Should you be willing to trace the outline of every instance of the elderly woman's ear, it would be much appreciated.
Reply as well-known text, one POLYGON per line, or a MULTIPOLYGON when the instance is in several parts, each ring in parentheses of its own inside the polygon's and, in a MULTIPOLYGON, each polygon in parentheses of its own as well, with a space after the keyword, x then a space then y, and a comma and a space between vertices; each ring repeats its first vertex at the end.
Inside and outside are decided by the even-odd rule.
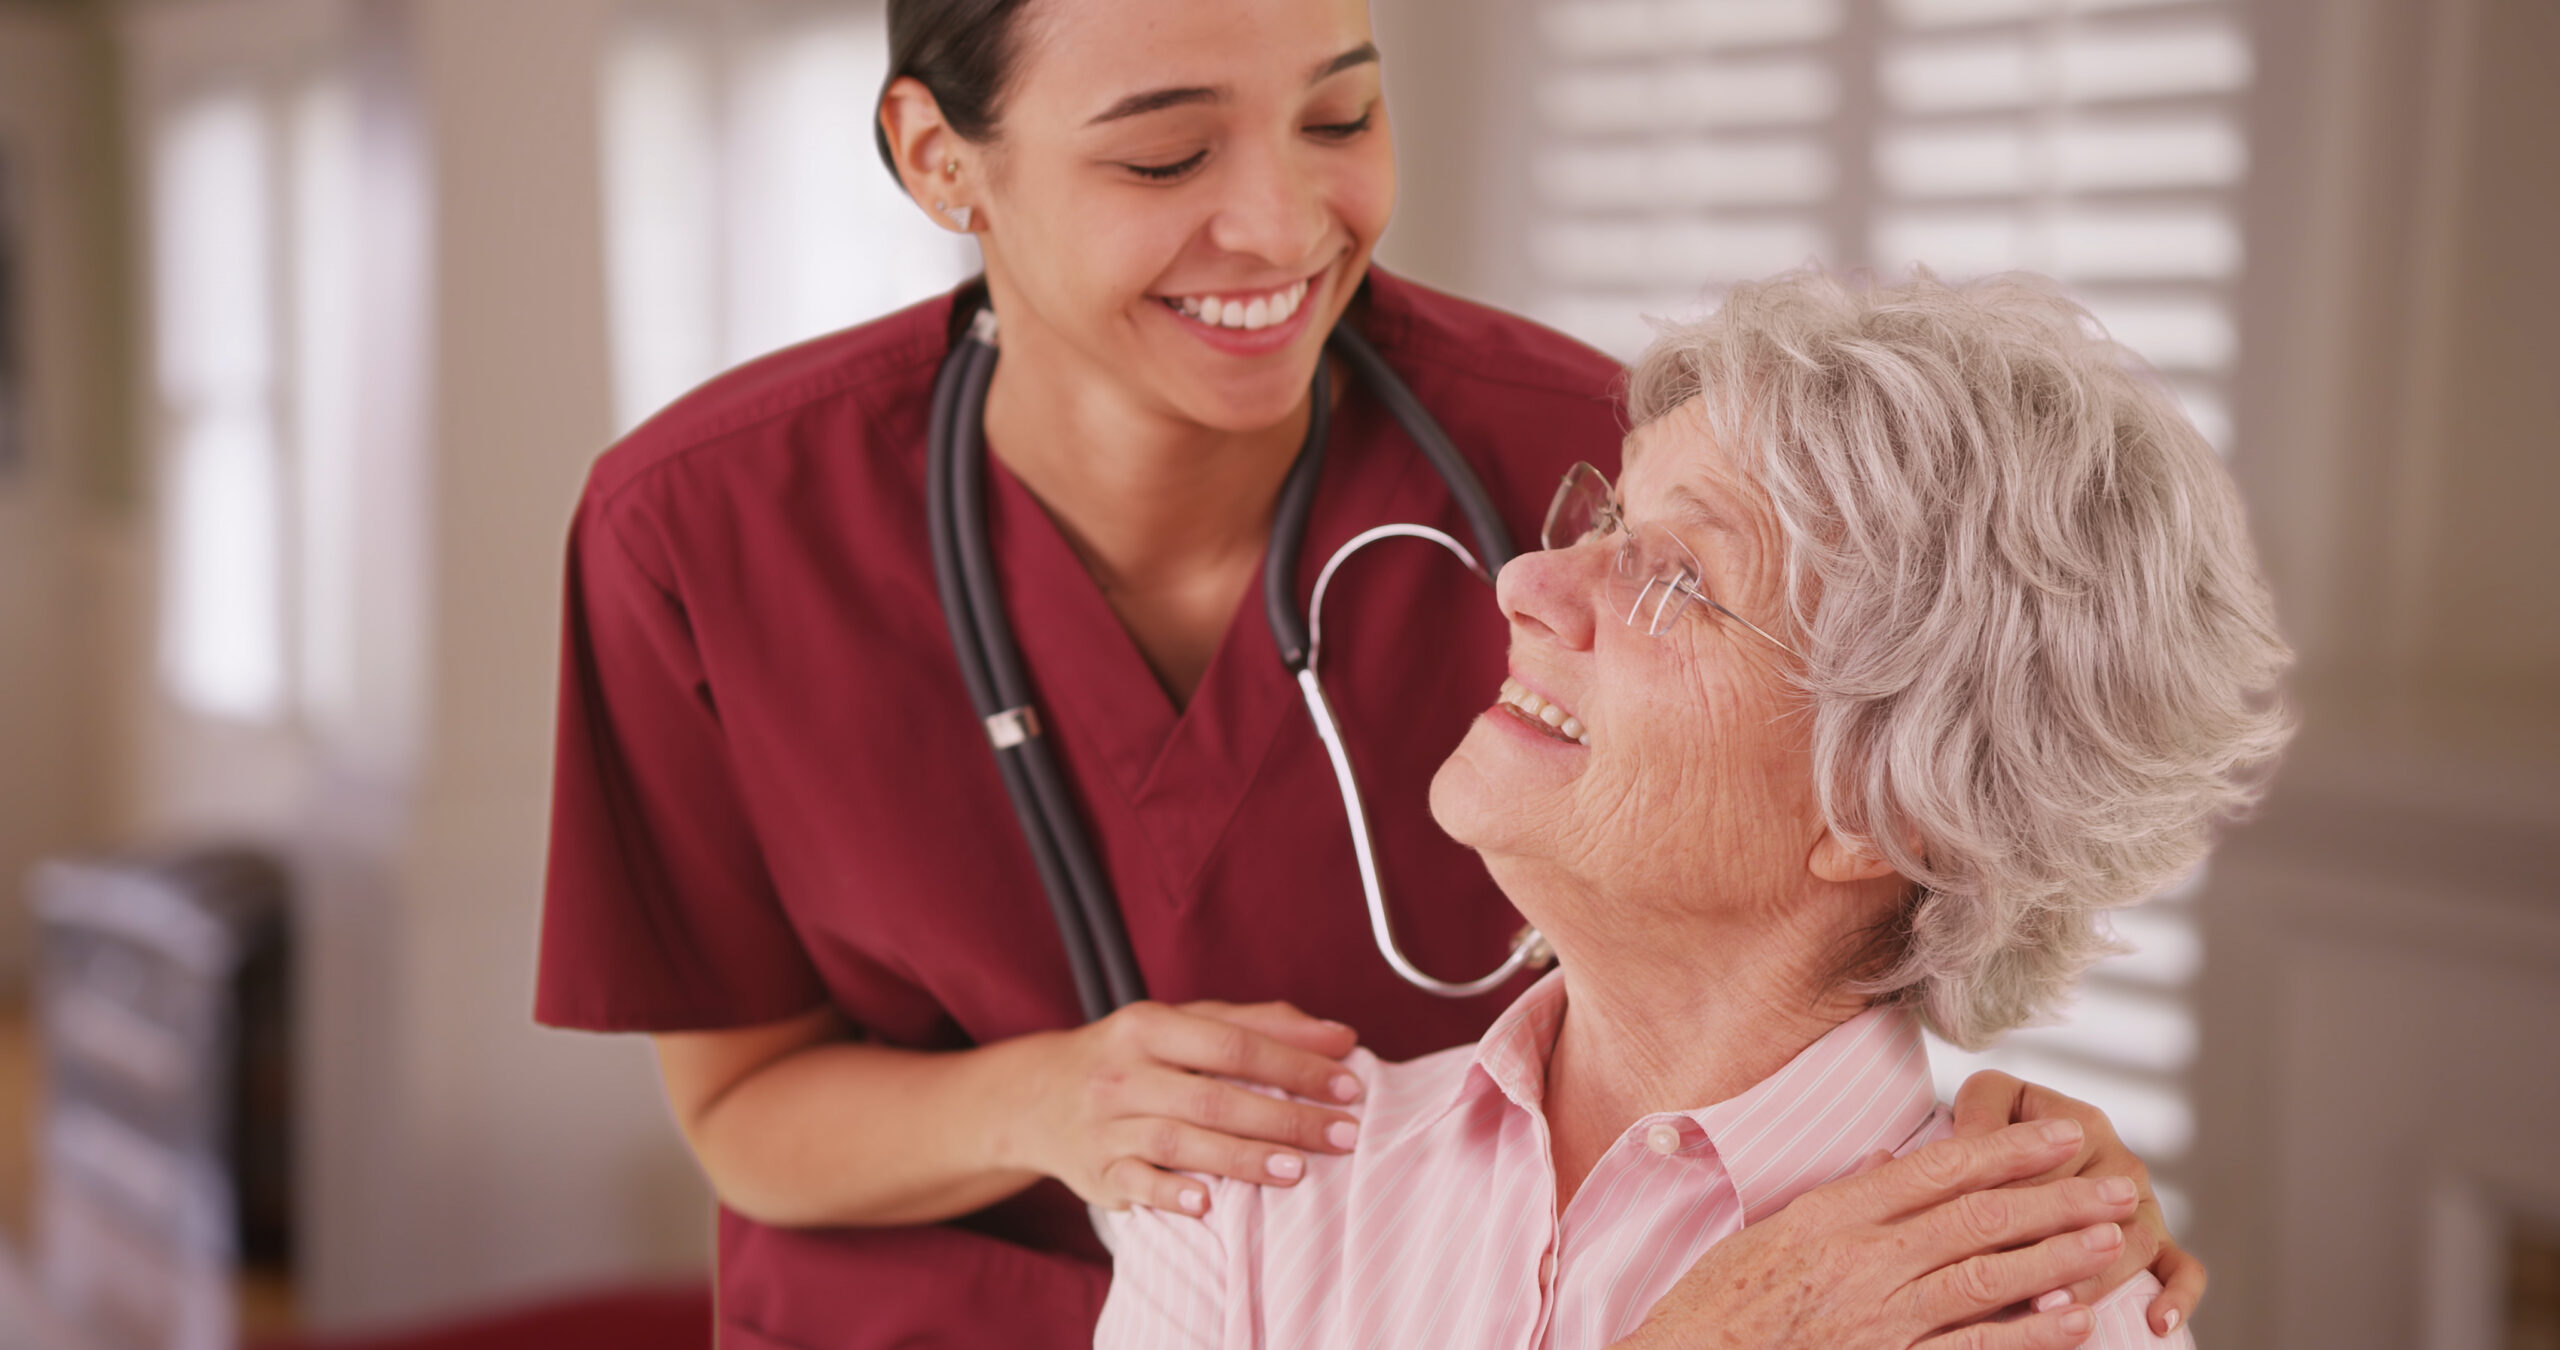
POLYGON ((1895 868, 1862 841, 1846 838, 1827 826, 1816 839, 1807 862, 1808 870, 1822 881, 1840 884, 1874 880, 1895 875, 1895 868))

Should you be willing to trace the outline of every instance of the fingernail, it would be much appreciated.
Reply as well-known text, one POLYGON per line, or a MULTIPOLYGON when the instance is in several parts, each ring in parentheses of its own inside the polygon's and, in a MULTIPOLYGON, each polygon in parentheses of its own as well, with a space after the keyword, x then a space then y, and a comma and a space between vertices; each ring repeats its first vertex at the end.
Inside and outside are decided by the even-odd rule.
POLYGON ((2172 1308, 2164 1312, 2162 1334, 2167 1334, 2175 1331, 2181 1320, 2181 1315, 2178 1309, 2172 1308))
POLYGON ((2065 1314, 2059 1322, 2060 1330, 2069 1335, 2084 1335, 2093 1330, 2094 1324, 2092 1311, 2084 1308, 2077 1308, 2065 1314))
POLYGON ((2108 1251, 2120 1246, 2123 1240, 2121 1228, 2112 1222, 2094 1227, 2083 1234, 2084 1245, 2091 1251, 2108 1251))
POLYGON ((2077 1144, 2082 1136, 2082 1129, 2077 1121, 2066 1119, 2046 1121, 2041 1128, 2042 1136, 2047 1143, 2055 1145, 2077 1144))
POLYGON ((2116 1177, 2103 1180, 2099 1187, 2100 1198, 2110 1204, 2126 1204, 2136 1199, 2138 1189, 2129 1178, 2116 1177))
POLYGON ((1273 1153, 1268 1159, 1266 1165, 1268 1171, 1272 1176, 1284 1180, 1295 1180, 1303 1173, 1303 1161, 1295 1155, 1283 1153, 1273 1153))
POLYGON ((1347 1121, 1337 1121, 1329 1124, 1326 1129, 1325 1136, 1329 1144, 1338 1149, 1349 1150, 1357 1143, 1358 1129, 1355 1123, 1347 1121))
POLYGON ((2054 1290, 2038 1297, 2033 1303, 2033 1310, 2039 1313, 2050 1312, 2067 1305, 2070 1301, 2070 1293, 2066 1290, 2054 1290))
POLYGON ((1337 1101, 1350 1102, 1358 1098, 1361 1086, 1359 1080, 1352 1075, 1345 1073, 1334 1076, 1330 1083, 1330 1090, 1337 1101))
POLYGON ((1186 1189, 1179 1193, 1178 1202, 1182 1209, 1195 1215, 1201 1213, 1205 1205, 1205 1193, 1198 1190, 1186 1189))

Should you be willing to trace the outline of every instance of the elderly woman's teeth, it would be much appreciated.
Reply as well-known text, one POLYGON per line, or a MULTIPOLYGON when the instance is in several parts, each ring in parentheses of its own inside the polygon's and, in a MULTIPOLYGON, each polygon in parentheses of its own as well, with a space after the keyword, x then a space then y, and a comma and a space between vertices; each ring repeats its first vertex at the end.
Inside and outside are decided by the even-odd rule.
POLYGON ((1184 315, 1212 326, 1250 331, 1285 323, 1305 301, 1310 282, 1302 279, 1289 287, 1268 294, 1239 298, 1224 298, 1213 296, 1192 296, 1165 300, 1168 305, 1184 315))
POLYGON ((1519 711, 1527 717, 1559 734, 1561 738, 1571 740, 1587 747, 1589 742, 1583 726, 1573 715, 1513 680, 1506 678, 1501 688, 1500 702, 1519 711))

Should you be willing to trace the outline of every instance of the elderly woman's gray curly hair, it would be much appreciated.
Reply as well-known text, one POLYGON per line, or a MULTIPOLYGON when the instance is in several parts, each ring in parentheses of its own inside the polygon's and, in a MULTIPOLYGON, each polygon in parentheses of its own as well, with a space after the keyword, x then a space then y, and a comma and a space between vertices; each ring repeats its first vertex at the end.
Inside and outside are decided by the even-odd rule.
POLYGON ((1832 827, 1867 842, 1917 886, 1886 970, 1869 970, 1868 992, 1914 1003, 1938 1034, 1964 1048, 2056 1011, 2085 967, 2113 949, 2098 915, 2158 892, 2200 862, 2214 824, 2250 801, 2253 769, 2277 753, 2291 729, 2271 690, 2288 662, 2229 474, 2153 373, 2048 281, 2015 274, 1954 287, 1923 274, 1905 285, 1857 285, 1808 269, 1735 289, 1710 318, 1665 328, 1629 373, 1629 413, 1639 425, 1700 397, 1715 433, 1769 494, 1786 537, 1790 616, 1804 639, 1816 777, 1832 827))

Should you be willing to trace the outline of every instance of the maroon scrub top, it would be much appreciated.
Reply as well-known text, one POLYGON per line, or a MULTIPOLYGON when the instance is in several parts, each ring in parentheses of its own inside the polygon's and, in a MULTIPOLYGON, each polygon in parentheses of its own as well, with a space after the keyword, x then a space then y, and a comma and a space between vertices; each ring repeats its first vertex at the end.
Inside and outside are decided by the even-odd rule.
MULTIPOLYGON (((553 1027, 649 1033, 747 1027, 832 1005, 880 1043, 955 1049, 1080 1022, 1079 1003, 1038 876, 953 656, 929 561, 924 480, 928 394, 951 340, 948 296, 754 362, 693 392, 601 456, 570 530, 562 704, 536 1016, 553 1027)), ((1055 738, 1155 999, 1283 1000, 1354 1026, 1380 1055, 1407 1058, 1474 1039, 1529 979, 1471 1000, 1445 1000, 1408 987, 1374 951, 1336 782, 1264 618, 1257 575, 1191 702, 1177 709, 1046 511, 999 463, 989 465, 988 532, 1046 731, 1055 738)), ((1365 788, 1399 935, 1420 966, 1445 978, 1473 978, 1499 963, 1521 922, 1471 853, 1444 837, 1427 813, 1429 779, 1504 678, 1506 632, 1488 588, 1431 544, 1392 540, 1346 564, 1328 599, 1321 668, 1365 788)), ((725 1347, 1088 1346, 1109 1272, 1081 1201, 1052 1180, 976 1216, 927 1228, 788 1230, 721 1213, 720 1331, 725 1347)), ((1577 459, 1614 469, 1621 432, 1614 361, 1553 331, 1374 271, 1352 317, 1446 429, 1527 547, 1562 472, 1577 459)), ((1450 493, 1382 406, 1356 383, 1337 410, 1297 585, 1303 603, 1323 562, 1350 536, 1379 522, 1418 521, 1469 538, 1450 493)))

